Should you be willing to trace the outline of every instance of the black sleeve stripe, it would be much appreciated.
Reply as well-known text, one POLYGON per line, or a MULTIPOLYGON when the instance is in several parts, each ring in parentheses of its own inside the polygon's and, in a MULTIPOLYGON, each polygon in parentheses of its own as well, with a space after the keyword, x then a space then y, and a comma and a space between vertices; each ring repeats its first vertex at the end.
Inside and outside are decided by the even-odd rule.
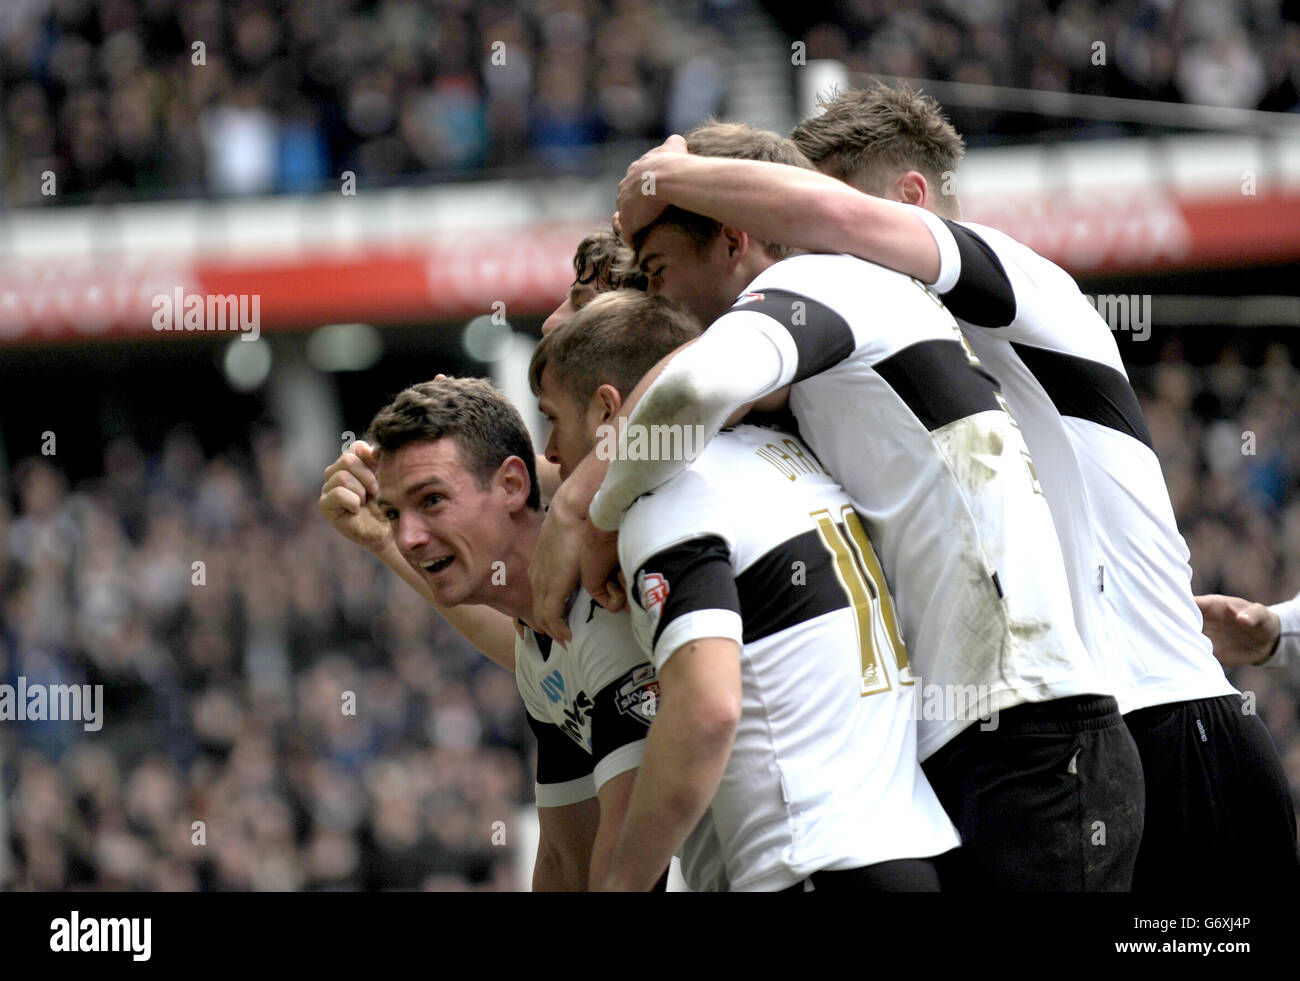
POLYGON ((998 386, 992 377, 973 364, 959 340, 919 341, 872 366, 930 432, 956 420, 987 410, 1001 408, 996 396, 998 386))
POLYGON ((653 721, 659 692, 659 685, 653 666, 645 661, 599 691, 595 697, 592 718, 593 761, 597 763, 615 750, 646 737, 648 728, 653 721))
POLYGON ((798 364, 794 383, 823 372, 851 355, 856 347, 854 335, 846 320, 825 304, 801 294, 781 289, 767 289, 760 292, 746 294, 731 309, 735 311, 752 311, 761 313, 779 322, 793 338, 798 353, 798 364))
POLYGON ((579 746, 556 725, 538 720, 530 713, 526 713, 529 724, 538 742, 537 767, 537 784, 559 784, 591 775, 594 765, 592 756, 579 746))
MULTIPOLYGON (((722 539, 714 535, 690 540, 657 553, 643 564, 636 577, 639 588, 642 573, 660 575, 667 582, 668 593, 656 626, 653 642, 657 643, 665 628, 680 616, 700 610, 723 609, 740 613, 741 609, 728 547, 722 539)), ((638 590, 633 596, 644 606, 638 590)))
POLYGON ((1013 342, 1012 347, 1035 378, 1043 387, 1061 415, 1085 419, 1128 435, 1154 450, 1153 442, 1137 397, 1126 377, 1111 366, 1088 359, 1013 342))
POLYGON ((1006 326, 1014 321, 1016 314, 1016 301, 1012 285, 1001 262, 988 244, 971 230, 955 222, 944 219, 944 223, 954 235, 960 256, 961 269, 957 284, 948 292, 942 295, 943 302, 954 316, 977 326, 994 328, 1006 326))
POLYGON ((760 557, 736 578, 744 626, 743 639, 745 643, 752 643, 849 605, 849 601, 836 573, 832 554, 822 542, 818 531, 812 530, 783 542, 760 557))

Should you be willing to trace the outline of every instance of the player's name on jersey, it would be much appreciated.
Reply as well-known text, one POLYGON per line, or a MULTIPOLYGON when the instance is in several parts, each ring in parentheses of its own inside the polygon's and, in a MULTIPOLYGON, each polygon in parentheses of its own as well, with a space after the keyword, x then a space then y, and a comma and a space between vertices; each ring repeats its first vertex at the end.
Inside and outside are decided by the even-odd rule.
POLYGON ((756 455, 770 464, 791 481, 804 474, 829 474, 816 458, 795 438, 784 436, 778 436, 755 450, 756 455))

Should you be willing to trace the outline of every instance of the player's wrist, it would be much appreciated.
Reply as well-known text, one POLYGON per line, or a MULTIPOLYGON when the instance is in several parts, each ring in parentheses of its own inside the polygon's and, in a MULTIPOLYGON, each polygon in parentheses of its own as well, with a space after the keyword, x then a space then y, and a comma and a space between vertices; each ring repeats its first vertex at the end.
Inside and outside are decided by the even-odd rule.
POLYGON ((602 487, 592 499, 587 510, 587 519, 593 535, 602 534, 607 536, 617 532, 622 516, 622 510, 611 500, 611 496, 602 487))
POLYGON ((1267 648, 1267 653, 1251 663, 1257 666, 1266 664, 1275 656, 1280 644, 1281 636, 1281 623, 1280 618, 1274 610, 1266 607, 1266 622, 1271 638, 1271 642, 1266 642, 1267 648))

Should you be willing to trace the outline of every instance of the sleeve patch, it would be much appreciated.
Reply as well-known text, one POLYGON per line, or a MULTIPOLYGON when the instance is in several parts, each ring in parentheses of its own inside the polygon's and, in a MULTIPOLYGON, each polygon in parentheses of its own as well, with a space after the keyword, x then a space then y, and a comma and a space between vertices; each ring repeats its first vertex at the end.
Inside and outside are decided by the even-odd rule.
POLYGON ((723 610, 741 613, 729 547, 719 536, 709 535, 678 544, 657 553, 645 561, 635 576, 633 599, 646 612, 652 645, 656 645, 664 630, 677 618, 701 610, 723 610), (653 601, 647 593, 654 590, 653 601))
POLYGON ((641 570, 637 582, 638 594, 642 599, 643 606, 649 616, 651 628, 657 631, 658 624, 669 594, 669 582, 661 573, 651 573, 641 570))
POLYGON ((644 664, 634 669, 617 682, 614 703, 619 715, 629 715, 648 726, 652 724, 657 708, 657 703, 660 696, 659 682, 653 667, 649 664, 644 664))

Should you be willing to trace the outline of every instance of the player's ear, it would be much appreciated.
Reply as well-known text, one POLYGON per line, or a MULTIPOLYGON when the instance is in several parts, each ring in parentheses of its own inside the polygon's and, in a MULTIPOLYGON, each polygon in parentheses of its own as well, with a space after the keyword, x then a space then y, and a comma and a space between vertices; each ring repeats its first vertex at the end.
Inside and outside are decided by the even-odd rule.
POLYGON ((736 262, 743 258, 748 250, 750 243, 749 235, 734 226, 723 225, 720 234, 720 243, 725 249, 726 258, 731 262, 736 262))
POLYGON ((602 384, 594 393, 588 409, 589 416, 594 415, 596 424, 614 424, 622 408, 622 398, 617 388, 609 384, 602 384))
POLYGON ((919 171, 911 170, 901 174, 895 179, 893 188, 894 194, 890 195, 894 200, 924 208, 927 204, 930 192, 926 178, 919 171))
POLYGON ((492 481, 504 494, 508 511, 512 513, 521 510, 526 506, 531 493, 531 484, 526 463, 517 456, 509 456, 499 467, 492 481))

